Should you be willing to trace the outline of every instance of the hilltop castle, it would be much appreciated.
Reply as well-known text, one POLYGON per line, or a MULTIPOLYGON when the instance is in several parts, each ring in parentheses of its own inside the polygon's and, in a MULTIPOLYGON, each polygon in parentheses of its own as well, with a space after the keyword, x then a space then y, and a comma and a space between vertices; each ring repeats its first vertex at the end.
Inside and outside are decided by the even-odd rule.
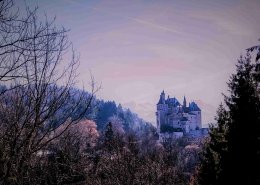
POLYGON ((159 135, 159 139, 162 141, 168 138, 173 137, 181 137, 184 135, 191 135, 195 133, 200 133, 197 135, 201 135, 202 131, 201 114, 201 110, 195 102, 192 102, 187 105, 186 99, 184 95, 184 98, 182 106, 176 98, 170 98, 169 95, 167 99, 166 100, 164 91, 163 91, 160 96, 159 102, 157 104, 156 119, 157 127, 157 131, 159 135))

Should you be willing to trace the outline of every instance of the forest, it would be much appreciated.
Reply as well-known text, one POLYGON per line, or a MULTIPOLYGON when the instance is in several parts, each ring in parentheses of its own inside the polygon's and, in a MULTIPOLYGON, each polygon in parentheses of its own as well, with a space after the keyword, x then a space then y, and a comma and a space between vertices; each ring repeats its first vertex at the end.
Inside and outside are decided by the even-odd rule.
POLYGON ((67 34, 69 30, 55 24, 55 19, 40 18, 38 6, 34 9, 26 8, 24 13, 17 9, 13 0, 1 0, 0 5, 0 184, 6 185, 49 184, 102 185, 166 185, 170 184, 183 185, 211 185, 242 184, 253 185, 260 184, 260 50, 260 46, 245 47, 247 55, 238 57, 236 70, 227 83, 229 94, 225 94, 216 114, 216 124, 210 124, 209 136, 198 139, 178 138, 162 143, 158 142, 158 134, 156 128, 151 124, 138 117, 138 115, 114 102, 101 100, 96 97, 96 93, 102 90, 92 75, 89 89, 85 89, 76 87, 77 71, 80 59, 74 50, 67 34))

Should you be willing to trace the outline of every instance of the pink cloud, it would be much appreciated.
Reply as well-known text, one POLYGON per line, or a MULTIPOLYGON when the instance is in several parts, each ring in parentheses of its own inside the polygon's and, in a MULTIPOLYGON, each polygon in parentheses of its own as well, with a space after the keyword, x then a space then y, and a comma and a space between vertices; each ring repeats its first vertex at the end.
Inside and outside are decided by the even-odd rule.
POLYGON ((97 65, 94 69, 94 71, 98 71, 103 74, 103 78, 112 78, 110 79, 117 78, 115 79, 122 78, 129 78, 133 77, 134 78, 138 77, 151 76, 157 76, 161 75, 170 74, 174 72, 179 71, 186 70, 184 69, 188 66, 184 63, 180 62, 173 59, 166 59, 161 58, 157 59, 153 59, 148 61, 133 61, 132 63, 128 62, 116 63, 118 62, 103 63, 99 65, 97 65))

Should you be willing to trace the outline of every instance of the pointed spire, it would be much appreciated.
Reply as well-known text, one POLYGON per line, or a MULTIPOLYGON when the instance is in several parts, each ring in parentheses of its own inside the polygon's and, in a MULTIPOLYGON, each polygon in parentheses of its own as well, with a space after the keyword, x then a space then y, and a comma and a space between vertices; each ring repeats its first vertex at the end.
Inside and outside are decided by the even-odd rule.
POLYGON ((186 98, 184 94, 183 107, 186 108, 186 98))
POLYGON ((165 94, 164 89, 161 95, 161 99, 162 97, 163 104, 165 104, 165 94))

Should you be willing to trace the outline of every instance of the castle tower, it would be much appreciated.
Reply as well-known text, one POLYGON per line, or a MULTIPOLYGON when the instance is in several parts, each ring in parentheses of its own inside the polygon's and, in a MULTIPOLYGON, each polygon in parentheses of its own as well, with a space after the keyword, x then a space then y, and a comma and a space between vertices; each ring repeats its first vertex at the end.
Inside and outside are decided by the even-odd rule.
POLYGON ((156 117, 157 127, 158 133, 160 132, 160 128, 162 124, 165 124, 166 120, 166 115, 168 110, 168 106, 165 101, 165 94, 163 90, 160 96, 160 98, 157 104, 157 108, 156 117))

